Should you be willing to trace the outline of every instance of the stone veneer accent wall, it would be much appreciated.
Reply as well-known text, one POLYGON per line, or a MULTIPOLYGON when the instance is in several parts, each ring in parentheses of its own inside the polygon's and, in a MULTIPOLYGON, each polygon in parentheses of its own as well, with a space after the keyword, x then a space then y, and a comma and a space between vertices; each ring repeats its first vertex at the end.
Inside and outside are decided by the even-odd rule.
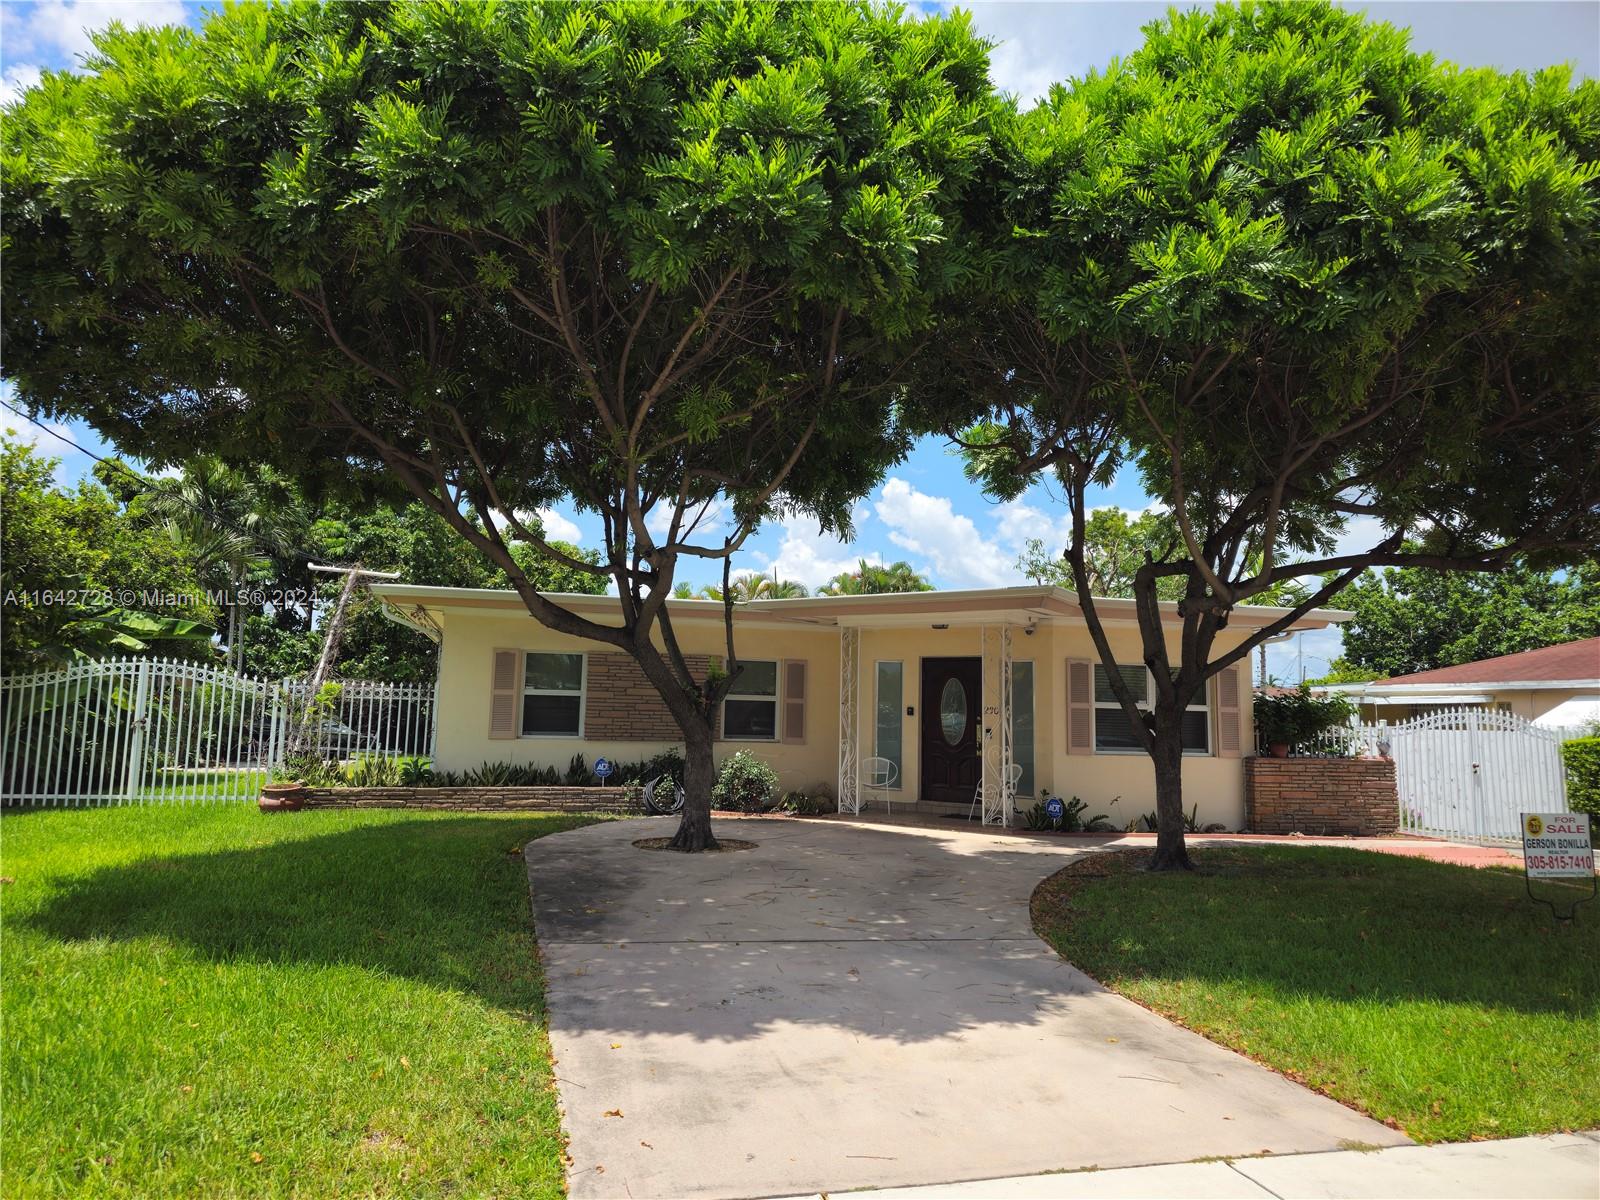
POLYGON ((1254 833, 1282 834, 1386 836, 1398 831, 1398 806, 1394 763, 1391 759, 1303 757, 1279 758, 1266 756, 1245 758, 1247 828, 1254 833))
MULTIPOLYGON (((633 658, 623 653, 589 653, 587 660, 587 670, 584 725, 584 740, 678 742, 683 738, 678 726, 656 690, 633 658)), ((710 655, 685 655, 686 663, 697 679, 704 680, 709 670, 710 655)))
POLYGON ((642 796, 636 787, 466 787, 343 787, 306 789, 304 804, 306 808, 398 808, 426 810, 595 812, 629 814, 643 813, 642 796))

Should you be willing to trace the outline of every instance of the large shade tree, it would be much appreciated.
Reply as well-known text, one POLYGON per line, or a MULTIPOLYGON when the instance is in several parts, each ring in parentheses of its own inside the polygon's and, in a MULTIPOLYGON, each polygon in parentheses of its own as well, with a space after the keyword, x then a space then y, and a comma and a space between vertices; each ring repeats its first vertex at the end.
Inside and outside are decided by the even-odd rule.
POLYGON ((739 664, 728 620, 725 661, 703 678, 691 672, 666 604, 682 557, 727 561, 762 519, 783 508, 835 529, 905 443, 889 394, 943 293, 964 280, 963 193, 987 161, 987 52, 964 16, 920 18, 877 6, 629 3, 237 5, 207 16, 202 27, 102 34, 82 76, 48 74, 4 123, 5 372, 35 409, 77 414, 156 464, 204 451, 234 465, 267 462, 319 492, 420 499, 506 574, 534 619, 629 653, 659 692, 686 740, 688 798, 677 845, 708 846, 713 714, 739 664), (591 621, 538 592, 511 551, 515 543, 615 586, 618 621, 591 621), (594 565, 549 543, 526 514, 562 495, 599 518, 604 544, 594 565))
POLYGON ((1153 765, 1160 830, 1152 866, 1187 867, 1182 820, 1182 715, 1210 681, 1375 565, 1492 572, 1520 560, 1572 560, 1600 547, 1600 88, 1554 68, 1532 77, 1456 69, 1409 51, 1404 33, 1324 4, 1226 6, 1154 22, 1131 58, 1061 88, 1011 127, 985 239, 988 271, 966 314, 923 359, 915 420, 955 436, 994 495, 1013 496, 1042 474, 1055 478, 1070 512, 1065 559, 1109 684, 1153 765), (1153 705, 1121 675, 1095 596, 1087 496, 1129 466, 1170 512, 1175 536, 1150 550, 1132 575, 1141 656, 1153 679, 1153 705), (1304 579, 1302 598, 1240 638, 1225 634, 1232 614, 1304 579))

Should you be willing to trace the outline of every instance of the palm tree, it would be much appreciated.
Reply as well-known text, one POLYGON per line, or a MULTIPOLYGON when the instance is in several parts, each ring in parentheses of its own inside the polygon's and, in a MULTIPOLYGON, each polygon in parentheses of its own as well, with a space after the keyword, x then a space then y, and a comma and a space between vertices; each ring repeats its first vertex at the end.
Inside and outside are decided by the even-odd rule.
POLYGON ((140 504, 143 517, 164 527, 170 536, 193 556, 200 571, 222 579, 226 596, 228 661, 237 669, 243 666, 243 610, 236 596, 250 576, 271 568, 272 560, 293 557, 306 529, 300 498, 288 484, 267 470, 240 471, 211 456, 201 456, 185 464, 180 475, 156 480, 140 504))
MULTIPOLYGON (((730 587, 735 603, 742 603, 755 600, 795 598, 807 597, 810 593, 805 586, 794 580, 779 580, 775 570, 771 577, 758 573, 746 573, 733 578, 730 587)), ((724 594, 721 586, 710 584, 700 589, 703 598, 721 600, 724 594)))
POLYGON ((840 573, 818 590, 820 595, 837 596, 915 592, 935 590, 932 584, 918 573, 907 562, 899 561, 888 565, 872 564, 862 558, 856 571, 840 573))

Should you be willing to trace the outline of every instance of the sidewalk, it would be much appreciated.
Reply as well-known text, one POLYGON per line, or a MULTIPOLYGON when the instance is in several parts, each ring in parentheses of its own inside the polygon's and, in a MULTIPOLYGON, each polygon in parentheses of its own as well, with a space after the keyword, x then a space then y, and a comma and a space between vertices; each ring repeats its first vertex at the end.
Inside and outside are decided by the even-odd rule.
MULTIPOLYGON (((1397 1196, 1415 1200, 1595 1200, 1600 1197, 1600 1131, 1469 1143, 1395 1147, 1373 1151, 1353 1150, 1036 1175, 962 1183, 850 1192, 851 1200, 1119 1200, 1148 1197, 1183 1197, 1188 1200, 1381 1200, 1397 1196)), ((813 1196, 785 1200, 818 1200, 813 1196)))

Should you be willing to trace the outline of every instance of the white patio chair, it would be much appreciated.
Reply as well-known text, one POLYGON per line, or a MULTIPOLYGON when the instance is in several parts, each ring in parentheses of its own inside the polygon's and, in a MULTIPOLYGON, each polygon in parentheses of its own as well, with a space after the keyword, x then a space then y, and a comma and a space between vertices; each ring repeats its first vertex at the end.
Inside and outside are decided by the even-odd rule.
POLYGON ((873 756, 862 759, 860 785, 863 792, 878 793, 884 804, 887 812, 892 815, 892 796, 888 792, 898 780, 898 767, 893 761, 886 758, 873 756))
MULTIPOLYGON (((1012 763, 1006 769, 1006 786, 1003 801, 1007 798, 1014 800, 1017 788, 1024 769, 1022 764, 1012 763)), ((973 801, 969 808, 968 821, 972 820, 982 800, 984 787, 982 778, 975 789, 973 801)))

